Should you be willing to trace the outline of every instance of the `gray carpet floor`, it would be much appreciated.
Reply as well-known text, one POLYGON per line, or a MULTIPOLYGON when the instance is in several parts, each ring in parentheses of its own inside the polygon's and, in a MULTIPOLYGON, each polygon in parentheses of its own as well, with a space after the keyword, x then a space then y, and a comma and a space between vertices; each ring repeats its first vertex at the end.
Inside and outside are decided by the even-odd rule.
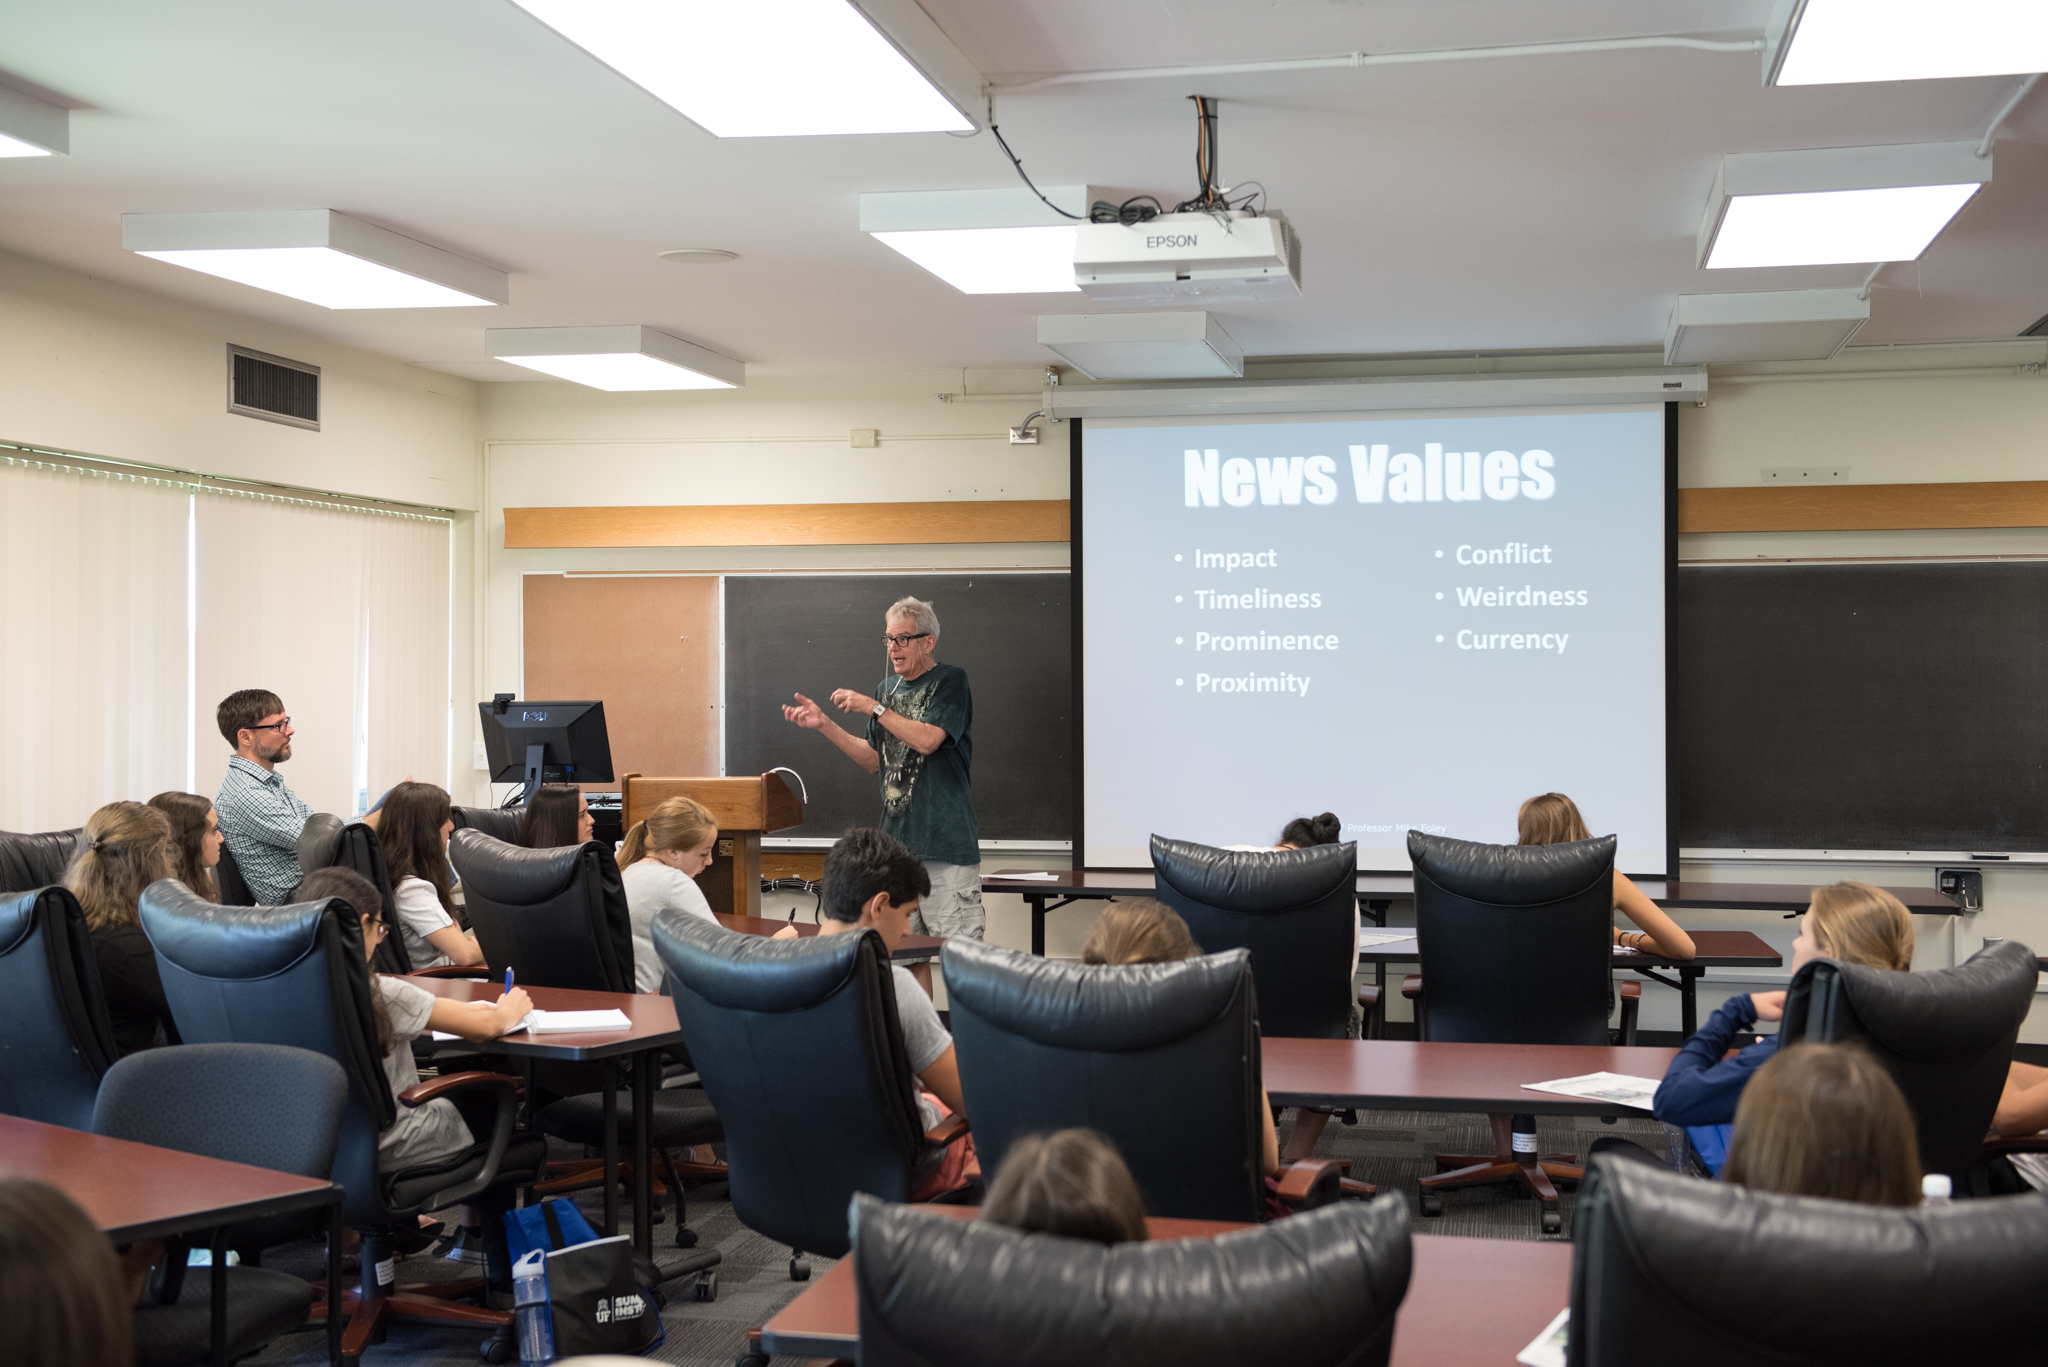
MULTIPOLYGON (((723 1184, 709 1184, 690 1191, 688 1219, 702 1246, 721 1251, 716 1301, 689 1300, 687 1278, 663 1286, 670 1299, 663 1315, 667 1343, 650 1355, 654 1360, 691 1367, 727 1367, 744 1351, 746 1329, 762 1324, 809 1285, 789 1280, 787 1247, 754 1233, 736 1220, 723 1184)), ((1434 1170, 1434 1153, 1486 1153, 1491 1139, 1484 1115, 1361 1111, 1355 1127, 1332 1121, 1317 1145, 1317 1157, 1352 1159, 1352 1177, 1401 1194, 1413 1214, 1418 1208, 1417 1178, 1434 1170)), ((1441 1217, 1411 1216, 1416 1233, 1540 1240, 1539 1204, 1504 1185, 1447 1192, 1441 1217)), ((475 1364, 482 1336, 473 1330, 400 1324, 364 1356, 365 1367, 381 1363, 441 1367, 475 1364)), ((1545 1118, 1538 1123, 1542 1152, 1583 1154, 1593 1139, 1615 1134, 1675 1158, 1683 1151, 1683 1133, 1648 1120, 1623 1120, 1608 1126, 1595 1119, 1545 1118)), ((324 1333, 289 1334, 246 1362, 266 1367, 318 1367, 326 1362, 324 1333)), ((315 1244, 272 1251, 265 1264, 309 1278, 321 1275, 325 1257, 315 1244)), ((457 1264, 416 1256, 398 1264, 400 1282, 429 1281, 468 1274, 457 1264)), ((656 1257, 673 1250, 671 1225, 656 1225, 656 1257)), ((1569 1240, 1574 1192, 1564 1188, 1565 1233, 1552 1238, 1569 1240)), ((599 1200, 593 1191, 578 1197, 596 1225, 599 1200)), ((810 1257, 813 1279, 831 1267, 831 1259, 810 1257)), ((1282 1118, 1283 1139, 1293 1116, 1282 1118)))

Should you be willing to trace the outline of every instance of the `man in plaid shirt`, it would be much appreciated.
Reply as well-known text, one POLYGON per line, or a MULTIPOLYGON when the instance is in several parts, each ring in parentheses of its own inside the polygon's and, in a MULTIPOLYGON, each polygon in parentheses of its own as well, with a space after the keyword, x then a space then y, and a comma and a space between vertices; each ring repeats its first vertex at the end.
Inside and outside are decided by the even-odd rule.
POLYGON ((215 801, 218 824, 232 858, 259 905, 283 905, 302 877, 296 846, 311 809, 291 791, 274 767, 291 757, 294 731, 281 699, 267 690, 249 689, 230 694, 217 708, 217 722, 222 735, 234 749, 215 801))

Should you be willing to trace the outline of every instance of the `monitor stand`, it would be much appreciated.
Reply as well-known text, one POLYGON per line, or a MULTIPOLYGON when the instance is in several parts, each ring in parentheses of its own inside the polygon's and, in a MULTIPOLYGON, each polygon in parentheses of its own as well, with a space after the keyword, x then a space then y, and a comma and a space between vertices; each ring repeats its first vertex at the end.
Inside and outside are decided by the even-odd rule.
POLYGON ((546 748, 545 744, 532 744, 527 747, 524 780, 524 786, 520 795, 520 806, 529 806, 544 780, 544 759, 546 748))

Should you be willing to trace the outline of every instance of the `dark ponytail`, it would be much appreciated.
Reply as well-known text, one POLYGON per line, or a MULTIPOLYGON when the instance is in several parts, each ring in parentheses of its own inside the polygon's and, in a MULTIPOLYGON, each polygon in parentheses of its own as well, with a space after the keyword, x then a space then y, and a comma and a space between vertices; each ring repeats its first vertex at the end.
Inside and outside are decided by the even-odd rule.
POLYGON ((1277 844, 1299 848, 1339 843, 1342 832, 1342 824, 1336 814, 1325 812, 1313 818, 1297 818, 1287 823, 1277 844))

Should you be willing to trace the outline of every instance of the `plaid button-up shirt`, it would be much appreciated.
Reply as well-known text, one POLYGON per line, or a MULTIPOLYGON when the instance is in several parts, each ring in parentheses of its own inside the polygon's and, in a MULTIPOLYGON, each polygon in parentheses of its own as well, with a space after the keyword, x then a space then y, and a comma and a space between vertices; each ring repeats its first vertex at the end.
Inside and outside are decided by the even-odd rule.
POLYGON ((260 905, 283 905, 302 877, 296 846, 311 811, 286 785, 280 775, 235 754, 230 760, 215 802, 218 825, 241 876, 260 905))

